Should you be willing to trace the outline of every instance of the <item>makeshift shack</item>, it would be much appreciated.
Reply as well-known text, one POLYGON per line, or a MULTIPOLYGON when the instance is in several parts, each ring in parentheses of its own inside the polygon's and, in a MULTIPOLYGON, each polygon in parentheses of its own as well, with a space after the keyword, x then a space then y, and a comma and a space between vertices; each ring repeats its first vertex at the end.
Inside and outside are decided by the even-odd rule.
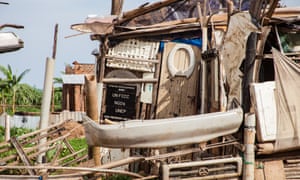
MULTIPOLYGON (((299 179, 299 102, 297 92, 300 85, 299 78, 299 29, 300 8, 281 8, 277 1, 235 1, 165 0, 151 4, 145 4, 136 9, 127 12, 113 13, 109 16, 88 18, 84 23, 71 25, 72 29, 91 34, 90 39, 100 41, 99 53, 96 64, 97 90, 89 88, 90 92, 98 92, 97 97, 93 94, 88 95, 101 100, 98 104, 94 101, 86 107, 94 110, 98 107, 99 118, 83 116, 83 124, 88 145, 95 148, 99 147, 103 150, 116 149, 120 152, 129 151, 128 157, 99 165, 93 169, 85 169, 97 177, 102 174, 123 174, 142 179, 263 179, 299 179), (126 165, 127 169, 120 171, 114 169, 126 165)), ((95 155, 97 161, 102 158, 95 155)), ((123 6, 113 7, 118 10, 123 6)))
MULTIPOLYGON (((254 178, 259 172, 255 163, 265 163, 266 167, 279 167, 283 177, 292 177, 292 173, 284 173, 284 168, 288 168, 290 161, 282 160, 287 154, 281 155, 281 160, 272 164, 278 152, 285 153, 298 148, 297 104, 290 106, 291 100, 284 102, 293 94, 289 91, 297 92, 298 85, 294 74, 289 82, 285 77, 291 70, 282 71, 281 63, 274 63, 275 60, 280 61, 286 55, 297 61, 298 35, 299 8, 280 8, 277 1, 244 1, 240 3, 233 1, 223 4, 218 1, 199 1, 195 0, 185 1, 168 0, 142 6, 137 9, 114 16, 90 19, 86 23, 71 25, 72 29, 92 33, 91 39, 100 41, 100 53, 97 64, 97 73, 98 83, 103 87, 100 95, 102 99, 99 119, 104 123, 108 121, 122 121, 115 125, 95 124, 87 119, 86 126, 88 144, 117 148, 151 148, 145 151, 144 149, 132 150, 132 155, 170 154, 181 153, 185 150, 197 147, 204 148, 218 144, 217 148, 203 152, 198 151, 190 156, 178 156, 170 165, 167 157, 163 162, 168 164, 161 164, 163 180, 173 177, 191 177, 198 176, 198 179, 240 177, 242 170, 244 178, 254 178), (214 136, 214 130, 221 132, 222 126, 236 130, 214 136), (237 120, 237 129, 227 125, 229 119, 237 120), (206 139, 197 138, 199 131, 212 136, 206 139), (294 88, 286 92, 287 85, 283 86, 281 82, 295 84, 294 88), (227 160, 237 169, 223 170, 229 168, 222 162, 227 160), (194 174, 193 167, 208 173, 194 174), (243 117, 239 120, 239 105, 243 110, 243 117), (285 107, 283 112, 274 110, 276 106, 285 107), (244 154, 242 166, 239 162, 240 153, 244 154), (194 126, 201 126, 207 129, 195 130, 194 126), (191 116, 198 120, 198 124, 193 124, 191 116), (232 110, 236 110, 236 115, 227 115, 232 110), (221 170, 211 170, 216 166, 222 166, 221 170), (209 119, 214 119, 220 126, 212 127, 215 122, 209 119), (267 160, 261 154, 270 153, 267 160), (264 88, 263 81, 276 81, 268 83, 264 88), (284 116, 283 120, 278 119, 277 115, 284 116), (208 158, 215 160, 205 162, 208 158), (281 76, 285 76, 284 80, 280 80, 281 76), (164 126, 170 127, 164 130, 164 126), (177 125, 182 128, 176 129, 177 125)), ((273 175, 266 170, 261 173, 272 179, 273 175)), ((159 166, 154 163, 146 166, 152 170, 159 166)), ((297 65, 292 65, 293 69, 298 72, 297 65)), ((284 60, 289 63, 296 64, 291 60, 284 60)), ((132 171, 141 170, 140 163, 138 168, 132 171)), ((143 169, 147 173, 153 172, 143 169)), ((295 98, 292 102, 298 102, 295 98)))

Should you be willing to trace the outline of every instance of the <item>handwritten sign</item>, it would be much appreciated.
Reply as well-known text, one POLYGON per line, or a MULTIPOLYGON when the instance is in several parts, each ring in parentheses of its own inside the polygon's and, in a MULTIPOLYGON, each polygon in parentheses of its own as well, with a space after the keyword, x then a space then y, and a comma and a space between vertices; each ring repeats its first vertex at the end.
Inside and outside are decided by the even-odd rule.
POLYGON ((115 85, 109 84, 108 86, 107 84, 106 99, 106 112, 104 113, 104 117, 113 120, 124 120, 135 119, 136 113, 136 86, 120 85, 115 85))

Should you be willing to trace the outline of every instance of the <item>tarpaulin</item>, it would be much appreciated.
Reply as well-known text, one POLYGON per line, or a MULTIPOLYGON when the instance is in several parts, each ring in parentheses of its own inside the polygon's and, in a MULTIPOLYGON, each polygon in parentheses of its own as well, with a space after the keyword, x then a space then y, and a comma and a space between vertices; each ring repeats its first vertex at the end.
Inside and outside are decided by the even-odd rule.
MULTIPOLYGON (((204 4, 204 0, 181 0, 169 6, 158 9, 160 10, 153 11, 137 17, 133 19, 129 22, 127 22, 126 26, 138 26, 153 25, 153 24, 182 19, 195 17, 199 17, 199 16, 197 8, 197 4, 199 1, 202 5, 204 4)), ((210 0, 207 4, 208 14, 211 14, 222 11, 222 10, 226 9, 227 5, 226 0, 210 0)), ((250 2, 253 0, 243 0, 241 3, 239 0, 235 0, 233 1, 235 8, 235 9, 248 10, 250 6, 250 2)))
POLYGON ((281 151, 286 150, 295 149, 300 147, 300 110, 300 98, 298 90, 300 89, 300 65, 296 63, 284 55, 274 48, 272 50, 274 60, 275 76, 275 94, 277 114, 277 132, 275 146, 275 151, 281 151))

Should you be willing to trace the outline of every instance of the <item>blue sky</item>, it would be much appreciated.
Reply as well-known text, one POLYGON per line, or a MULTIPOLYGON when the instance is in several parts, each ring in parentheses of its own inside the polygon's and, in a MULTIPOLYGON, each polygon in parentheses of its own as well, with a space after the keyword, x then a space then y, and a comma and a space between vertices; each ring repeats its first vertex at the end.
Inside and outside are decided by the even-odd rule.
MULTIPOLYGON (((24 42, 24 48, 14 52, 0 54, 0 64, 6 66, 10 64, 15 74, 19 74, 26 69, 30 69, 30 72, 23 78, 22 83, 26 83, 39 88, 43 88, 44 80, 44 75, 46 58, 52 56, 54 29, 56 22, 59 26, 56 58, 55 65, 55 77, 60 77, 65 68, 65 64, 71 64, 76 60, 81 63, 95 63, 95 58, 91 54, 92 50, 99 47, 99 42, 95 41, 91 41, 88 34, 69 38, 64 37, 79 33, 70 29, 70 25, 83 22, 88 15, 94 15, 105 16, 110 14, 111 4, 111 0, 23 0, 1 0, 10 4, 8 5, 0 5, 0 24, 4 24, 8 23, 22 25, 26 27, 23 29, 3 28, 1 32, 7 32, 14 31, 24 42)), ((150 0, 125 0, 124 7, 125 11, 133 9, 150 0)))
MULTIPOLYGON (((10 4, 8 5, 0 5, 0 24, 8 23, 22 25, 26 27, 23 29, 18 29, 6 28, 1 31, 4 32, 14 31, 24 42, 24 48, 15 52, 0 54, 0 64, 6 66, 9 64, 12 66, 14 73, 19 74, 26 69, 30 69, 30 71, 24 78, 22 82, 42 89, 44 82, 44 75, 46 58, 52 56, 54 29, 55 24, 58 23, 59 27, 56 58, 55 69, 55 77, 60 77, 65 68, 65 64, 71 64, 76 60, 81 63, 95 63, 95 57, 91 55, 92 50, 99 47, 99 42, 95 41, 91 41, 89 35, 83 35, 70 38, 64 38, 67 36, 79 33, 70 29, 70 25, 83 22, 88 15, 95 15, 104 16, 110 14, 111 0, 24 0, 1 0, 10 4)), ((154 0, 125 0, 123 11, 125 11, 133 9, 146 2, 157 2, 154 0)), ((300 1, 296 0, 282 0, 281 2, 289 6, 300 6, 300 1)))

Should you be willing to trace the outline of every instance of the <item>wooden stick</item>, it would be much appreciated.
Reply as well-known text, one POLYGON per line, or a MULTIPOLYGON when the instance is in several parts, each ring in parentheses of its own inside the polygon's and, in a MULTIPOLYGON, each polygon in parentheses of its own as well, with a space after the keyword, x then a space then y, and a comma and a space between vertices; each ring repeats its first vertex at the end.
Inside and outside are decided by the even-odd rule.
POLYGON ((58 27, 58 24, 55 25, 54 40, 53 47, 52 58, 55 59, 56 57, 57 42, 58 27))
POLYGON ((44 129, 39 130, 29 133, 23 135, 18 137, 19 140, 22 139, 32 136, 40 134, 41 132, 48 131, 48 130, 62 125, 67 122, 65 121, 60 123, 59 123, 48 127, 44 129))
POLYGON ((62 162, 67 159, 74 156, 79 154, 85 151, 85 149, 82 149, 78 151, 68 155, 62 158, 57 160, 59 163, 62 162))
POLYGON ((123 17, 118 22, 118 24, 120 24, 124 22, 128 21, 136 17, 140 16, 149 12, 154 11, 161 8, 169 5, 176 2, 183 1, 181 0, 165 0, 165 1, 154 3, 148 6, 146 6, 140 7, 131 11, 130 11, 123 13, 123 17))
POLYGON ((3 28, 8 27, 20 29, 23 29, 25 27, 21 25, 11 24, 2 24, 4 25, 0 25, 0 30, 3 28))
POLYGON ((105 58, 116 60, 123 60, 138 61, 144 62, 155 63, 160 63, 157 59, 153 60, 142 59, 132 58, 123 58, 111 56, 105 56, 105 58))
MULTIPOLYGON (((75 180, 73 179, 79 180, 79 179, 81 180, 83 176, 91 174, 90 172, 78 172, 76 173, 65 174, 55 175, 50 175, 49 174, 48 179, 61 180, 75 180)), ((5 179, 16 180, 20 179, 21 180, 29 180, 33 179, 37 180, 42 177, 41 176, 35 175, 0 175, 0 179, 5 179)))
POLYGON ((103 81, 103 83, 154 83, 158 82, 158 79, 152 78, 154 79, 146 79, 130 78, 104 78, 103 81))
MULTIPOLYGON (((25 165, 30 166, 31 164, 29 159, 20 145, 15 137, 14 136, 11 140, 11 141, 15 148, 19 156, 25 165)), ((28 169, 29 174, 31 175, 35 175, 36 173, 34 169, 28 169)))
POLYGON ((70 170, 88 172, 96 172, 103 173, 116 174, 120 174, 127 175, 133 177, 139 178, 143 178, 143 176, 139 175, 139 174, 126 171, 118 170, 106 169, 96 168, 78 167, 66 167, 48 166, 3 166, 4 168, 9 169, 42 169, 46 170, 50 169, 57 170, 70 170))
POLYGON ((112 121, 108 119, 104 119, 104 124, 109 124, 113 125, 114 124, 120 124, 118 122, 112 121))
POLYGON ((144 160, 144 158, 142 157, 130 157, 116 161, 111 162, 100 166, 98 168, 106 169, 110 169, 118 167, 134 162, 144 160))

